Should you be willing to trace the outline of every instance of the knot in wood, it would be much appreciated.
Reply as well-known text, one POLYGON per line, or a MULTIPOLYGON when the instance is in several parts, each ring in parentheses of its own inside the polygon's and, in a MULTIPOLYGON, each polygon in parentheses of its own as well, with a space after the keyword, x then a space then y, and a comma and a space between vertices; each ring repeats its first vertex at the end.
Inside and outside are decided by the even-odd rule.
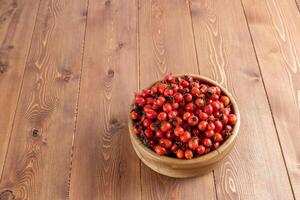
POLYGON ((1 64, 0 62, 0 73, 2 73, 2 74, 6 72, 7 72, 8 65, 4 64, 1 64))
POLYGON ((32 135, 33 137, 37 137, 39 135, 39 131, 38 130, 34 128, 33 130, 32 128, 32 135))
POLYGON ((109 69, 107 73, 107 75, 109 78, 113 78, 114 76, 114 70, 110 69, 109 69))
POLYGON ((4 191, 0 193, 0 200, 14 200, 15 198, 15 196, 11 190, 4 190, 4 191))
POLYGON ((106 0, 108 1, 105 1, 105 6, 110 6, 111 5, 111 1, 110 0, 106 0))

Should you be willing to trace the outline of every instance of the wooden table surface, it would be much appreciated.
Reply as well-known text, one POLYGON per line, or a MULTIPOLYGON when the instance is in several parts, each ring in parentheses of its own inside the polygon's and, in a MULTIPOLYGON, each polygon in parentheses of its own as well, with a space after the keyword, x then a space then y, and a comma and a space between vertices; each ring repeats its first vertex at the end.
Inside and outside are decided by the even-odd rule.
POLYGON ((74 200, 115 199, 188 199, 218 199, 281 200, 300 199, 300 0, 107 0, 0 0, 0 200, 16 199, 51 200, 70 199, 74 200), (193 73, 207 76, 227 87, 237 100, 241 114, 241 127, 236 146, 220 167, 205 176, 187 179, 174 179, 157 174, 144 165, 135 154, 129 141, 127 125, 127 116, 133 93, 169 72, 176 73, 193 73))

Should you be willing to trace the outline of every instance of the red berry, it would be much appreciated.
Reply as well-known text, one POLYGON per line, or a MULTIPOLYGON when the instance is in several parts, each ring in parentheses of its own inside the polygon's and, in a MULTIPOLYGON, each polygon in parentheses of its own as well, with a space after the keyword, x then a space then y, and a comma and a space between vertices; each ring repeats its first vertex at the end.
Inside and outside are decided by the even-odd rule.
POLYGON ((216 133, 214 136, 214 141, 217 142, 221 142, 223 139, 222 135, 220 133, 216 133))
POLYGON ((229 123, 234 125, 235 123, 236 125, 237 119, 237 118, 235 114, 230 114, 229 113, 228 118, 229 123))
POLYGON ((232 126, 228 125, 226 125, 224 129, 224 130, 228 131, 232 131, 232 126))
POLYGON ((150 90, 151 90, 152 94, 156 94, 158 90, 157 87, 156 83, 155 85, 152 86, 150 90))
POLYGON ((225 96, 221 96, 220 101, 221 102, 225 105, 223 106, 225 106, 229 105, 230 101, 229 97, 225 96))
POLYGON ((141 132, 142 131, 136 128, 132 128, 134 129, 132 130, 134 134, 139 135, 140 135, 141 132))
POLYGON ((197 98, 195 101, 195 105, 199 107, 203 107, 205 104, 205 103, 204 99, 200 98, 197 98))
POLYGON ((177 84, 173 83, 171 87, 173 88, 173 92, 176 93, 178 91, 179 87, 177 84))
POLYGON ((191 103, 186 104, 185 106, 185 110, 189 112, 193 112, 195 107, 194 105, 195 104, 191 102, 191 103))
POLYGON ((215 142, 214 144, 214 148, 217 149, 219 148, 219 142, 215 142))
POLYGON ((205 136, 208 138, 210 138, 214 136, 214 131, 212 130, 208 130, 205 132, 205 136))
POLYGON ((204 111, 207 115, 211 115, 213 111, 213 109, 212 105, 208 104, 210 105, 206 105, 203 109, 204 111))
POLYGON ((149 89, 144 89, 142 92, 142 96, 145 98, 149 96, 151 94, 151 90, 149 89))
POLYGON ((165 89, 163 94, 165 95, 163 96, 173 96, 174 92, 173 89, 165 89))
POLYGON ((197 97, 200 96, 200 92, 201 93, 199 88, 197 87, 192 87, 191 92, 192 95, 197 97))
POLYGON ((170 140, 172 141, 174 138, 174 134, 171 133, 171 131, 167 131, 169 132, 166 132, 165 137, 170 140))
POLYGON ((176 127, 176 125, 181 125, 182 123, 182 119, 179 117, 177 117, 173 119, 173 123, 176 127))
POLYGON ((153 135, 151 130, 150 129, 146 129, 144 132, 145 136, 148 138, 153 138, 153 135))
POLYGON ((178 150, 178 146, 175 144, 171 147, 171 151, 174 153, 178 150))
POLYGON ((165 103, 163 106, 163 111, 168 113, 169 112, 172 110, 172 107, 170 103, 165 103))
POLYGON ((193 150, 195 150, 199 145, 199 139, 196 137, 194 137, 190 139, 188 143, 189 148, 193 150))
POLYGON ((189 150, 186 150, 184 154, 186 159, 191 159, 193 156, 193 152, 192 151, 188 149, 189 150))
POLYGON ((157 116, 157 114, 154 110, 150 109, 146 111, 145 116, 150 119, 155 119, 157 116))
POLYGON ((208 123, 207 130, 214 130, 215 128, 215 126, 213 122, 211 121, 208 123))
POLYGON ((202 93, 206 93, 206 92, 208 88, 209 87, 205 84, 201 84, 200 86, 200 90, 202 93))
POLYGON ((157 100, 156 99, 156 104, 159 106, 161 106, 165 103, 166 99, 162 96, 159 96, 157 100))
POLYGON ((205 148, 205 153, 209 153, 211 150, 210 146, 209 148, 207 148, 209 147, 205 148))
POLYGON ((182 80, 181 84, 184 88, 189 86, 189 82, 185 80, 182 80))
POLYGON ((213 116, 216 118, 220 118, 222 114, 218 111, 217 111, 213 113, 213 116))
POLYGON ((176 101, 177 102, 182 102, 183 100, 183 95, 180 93, 176 93, 174 96, 174 98, 176 101))
POLYGON ((164 147, 166 148, 170 148, 172 146, 172 142, 168 139, 161 138, 159 141, 159 144, 164 147))
POLYGON ((144 98, 139 96, 135 96, 135 102, 136 102, 138 106, 143 106, 145 103, 145 99, 144 98))
POLYGON ((207 129, 208 122, 206 121, 201 121, 198 125, 198 129, 203 132, 207 129))
POLYGON ((183 115, 183 120, 187 121, 191 115, 191 113, 189 112, 185 112, 183 115))
POLYGON ((224 114, 225 115, 229 115, 231 111, 232 110, 228 107, 220 109, 220 112, 224 114))
POLYGON ((162 122, 161 127, 160 125, 160 129, 162 132, 166 132, 170 130, 172 126, 169 122, 162 122))
POLYGON ((160 145, 156 145, 154 148, 155 152, 159 155, 163 155, 166 154, 166 149, 160 145))
POLYGON ((182 127, 178 126, 174 129, 174 134, 178 137, 182 135, 183 135, 184 131, 184 129, 182 127))
POLYGON ((193 87, 199 88, 200 86, 201 85, 197 82, 193 82, 190 84, 192 88, 193 87))
POLYGON ((213 101, 217 101, 219 99, 219 95, 215 94, 213 94, 211 98, 213 101))
POLYGON ((191 138, 191 133, 188 131, 184 131, 183 135, 180 136, 180 141, 184 143, 187 143, 191 138))
POLYGON ((196 150, 199 155, 202 155, 205 151, 205 147, 203 145, 199 145, 196 150))
POLYGON ((174 101, 171 105, 174 110, 175 110, 179 108, 179 103, 175 102, 174 101))
POLYGON ((167 87, 167 85, 163 83, 159 83, 161 84, 158 84, 158 90, 162 95, 164 92, 164 91, 167 87))
POLYGON ((182 159, 184 156, 184 151, 180 149, 178 149, 176 153, 177 158, 182 159))
POLYGON ((175 110, 173 110, 169 112, 168 115, 169 119, 173 119, 178 116, 178 112, 175 110))
POLYGON ((207 147, 210 147, 212 145, 212 141, 208 138, 204 138, 202 141, 202 144, 207 147))
POLYGON ((159 138, 161 138, 165 135, 164 134, 161 130, 157 130, 155 133, 155 136, 159 138))
POLYGON ((207 97, 210 98, 215 94, 215 89, 213 87, 209 87, 206 92, 207 97))
POLYGON ((223 113, 220 117, 220 119, 223 125, 224 125, 228 123, 228 117, 225 115, 223 113))
POLYGON ((148 127, 152 124, 152 120, 147 118, 143 121, 143 123, 144 127, 148 127))
POLYGON ((157 127, 156 124, 157 123, 151 123, 149 127, 152 131, 155 131, 157 127))
POLYGON ((173 74, 169 74, 165 76, 165 80, 170 83, 172 83, 174 79, 175 78, 171 75, 173 74))
POLYGON ((214 89, 215 89, 215 93, 218 95, 222 94, 221 93, 221 89, 217 86, 215 86, 214 89))
POLYGON ((199 118, 203 121, 204 121, 208 118, 208 114, 204 113, 206 112, 202 112, 199 114, 199 118))
POLYGON ((215 102, 211 102, 213 103, 211 104, 213 108, 213 110, 214 112, 219 111, 220 107, 220 103, 217 101, 213 101, 215 102))
POLYGON ((194 112, 195 115, 198 116, 200 116, 198 115, 202 112, 200 108, 196 108, 194 112))
POLYGON ((165 112, 160 112, 157 117, 158 120, 161 121, 165 121, 167 117, 167 113, 165 112))
POLYGON ((139 117, 137 112, 136 111, 132 111, 131 114, 131 119, 135 120, 139 117))
POLYGON ((215 128, 214 131, 216 132, 220 132, 222 130, 223 126, 222 122, 218 120, 216 121, 214 121, 215 128))
POLYGON ((189 93, 188 93, 184 95, 184 98, 186 102, 191 102, 192 100, 192 95, 189 93))
POLYGON ((191 116, 190 118, 189 116, 188 123, 190 126, 196 126, 199 122, 199 120, 197 116, 191 116))

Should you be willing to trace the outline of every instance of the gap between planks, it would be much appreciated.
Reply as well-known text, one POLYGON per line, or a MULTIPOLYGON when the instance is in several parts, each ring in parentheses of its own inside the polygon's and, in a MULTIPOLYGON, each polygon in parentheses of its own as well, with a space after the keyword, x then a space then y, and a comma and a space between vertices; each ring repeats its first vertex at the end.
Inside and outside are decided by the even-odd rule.
POLYGON ((70 191, 72 172, 72 165, 73 161, 74 147, 75 135, 77 128, 78 110, 79 100, 81 84, 82 73, 83 67, 83 63, 85 52, 85 44, 87 28, 87 24, 89 7, 89 0, 87 0, 86 10, 85 21, 85 29, 83 39, 82 51, 81 64, 79 82, 78 86, 77 101, 75 111, 74 128, 73 132, 71 149, 70 156, 69 175, 68 184, 67 195, 67 199, 70 199, 70 191))
MULTIPOLYGON (((252 45, 252 46, 255 56, 256 61, 258 65, 259 71, 262 81, 263 86, 267 100, 269 109, 271 114, 273 125, 275 129, 277 138, 280 148, 281 154, 283 158, 285 168, 288 178, 292 193, 294 199, 296 199, 295 197, 295 193, 293 189, 290 177, 287 166, 285 157, 283 151, 281 142, 279 138, 278 128, 277 128, 274 117, 272 109, 270 102, 269 97, 265 84, 264 78, 261 70, 261 66, 257 56, 257 52, 253 41, 253 37, 249 26, 248 19, 246 15, 244 5, 242 1, 243 0, 240 0, 240 1, 243 11, 244 16, 246 21, 247 27, 250 37, 252 45)), ((295 0, 298 8, 299 10, 300 0, 295 0)))

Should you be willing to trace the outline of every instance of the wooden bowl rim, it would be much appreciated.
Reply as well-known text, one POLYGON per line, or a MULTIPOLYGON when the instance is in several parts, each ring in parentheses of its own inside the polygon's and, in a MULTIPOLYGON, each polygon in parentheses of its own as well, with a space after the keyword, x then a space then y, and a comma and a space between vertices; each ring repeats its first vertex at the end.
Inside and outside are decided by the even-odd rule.
MULTIPOLYGON (((205 155, 190 159, 190 160, 185 159, 181 159, 164 156, 157 155, 154 151, 145 146, 136 135, 132 133, 132 120, 129 114, 128 118, 128 121, 129 133, 131 140, 132 143, 135 143, 141 147, 147 155, 148 156, 157 161, 168 164, 174 164, 179 165, 207 163, 210 160, 214 159, 227 149, 235 140, 238 134, 240 125, 240 115, 239 110, 237 104, 235 100, 229 91, 218 83, 207 77, 199 75, 193 74, 176 74, 172 76, 179 77, 181 77, 185 75, 187 75, 191 76, 200 80, 212 84, 210 85, 215 85, 221 88, 222 92, 227 95, 230 99, 232 104, 232 106, 237 117, 237 122, 234 127, 232 131, 232 135, 217 149, 212 151, 205 155)), ((144 87, 146 88, 150 88, 150 87, 158 82, 162 81, 164 79, 161 79, 153 83, 148 87, 144 87)), ((132 109, 133 103, 130 106, 132 109)))

